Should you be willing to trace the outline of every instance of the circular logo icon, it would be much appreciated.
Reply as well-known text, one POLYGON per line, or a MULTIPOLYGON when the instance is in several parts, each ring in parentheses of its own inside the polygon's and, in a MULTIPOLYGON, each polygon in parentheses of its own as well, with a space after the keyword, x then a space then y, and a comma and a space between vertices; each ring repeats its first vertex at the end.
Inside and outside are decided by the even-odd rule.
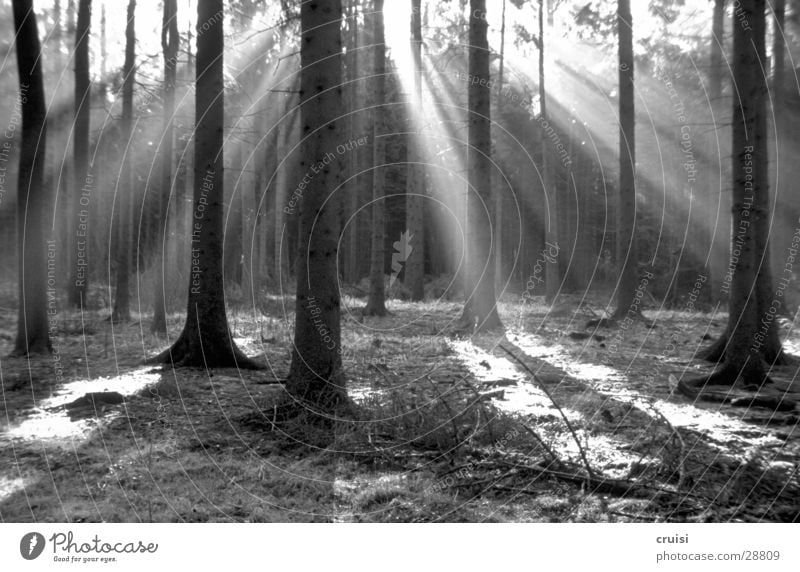
POLYGON ((20 552, 23 558, 27 560, 33 560, 40 556, 45 547, 45 537, 41 534, 37 532, 30 532, 23 536, 20 542, 20 552))

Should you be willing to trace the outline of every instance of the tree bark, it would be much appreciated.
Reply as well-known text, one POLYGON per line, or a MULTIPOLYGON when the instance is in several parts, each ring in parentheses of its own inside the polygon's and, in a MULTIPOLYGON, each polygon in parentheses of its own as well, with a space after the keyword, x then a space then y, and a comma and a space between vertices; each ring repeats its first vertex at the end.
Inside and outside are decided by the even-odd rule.
POLYGON ((341 0, 310 0, 301 4, 301 38, 300 109, 303 143, 300 172, 316 169, 300 200, 299 243, 296 265, 297 282, 294 345, 286 388, 295 399, 321 410, 333 411, 348 403, 341 359, 340 318, 340 299, 336 274, 337 246, 336 211, 329 198, 342 181, 340 159, 335 156, 336 148, 346 134, 343 112, 341 53, 341 0))
POLYGON ((51 349, 48 324, 48 313, 55 314, 55 253, 46 245, 46 210, 50 202, 50 195, 44 182, 45 155, 47 130, 46 109, 37 21, 31 0, 13 0, 12 7, 14 19, 16 55, 18 67, 22 121, 22 138, 19 162, 17 212, 17 251, 19 272, 18 285, 18 319, 16 340, 12 356, 23 356, 36 353, 48 353, 51 349))
POLYGON ((733 75, 734 86, 732 150, 733 174, 733 217, 731 263, 732 272, 729 299, 729 320, 725 335, 712 346, 707 356, 722 364, 711 376, 695 380, 695 384, 715 383, 732 385, 741 379, 746 383, 761 385, 768 382, 768 367, 785 362, 774 318, 782 305, 783 289, 774 290, 770 265, 768 242, 769 219, 768 152, 766 110, 768 87, 761 66, 765 58, 765 0, 742 0, 734 15, 734 52, 733 75))
POLYGON ((486 0, 470 0, 469 35, 469 74, 471 78, 468 89, 468 183, 467 206, 468 252, 466 258, 466 300, 461 321, 476 332, 503 327, 497 311, 494 286, 494 265, 490 231, 492 216, 491 173, 493 166, 491 162, 491 91, 486 87, 490 81, 489 62, 489 50, 487 37, 486 0))
POLYGON ((121 142, 125 152, 122 159, 123 163, 120 169, 121 192, 118 213, 116 256, 116 284, 113 310, 111 319, 113 323, 131 321, 130 308, 129 279, 132 262, 132 219, 134 187, 132 183, 132 169, 133 153, 130 141, 132 136, 133 96, 135 80, 135 18, 136 0, 129 0, 127 12, 125 59, 123 70, 123 94, 121 128, 121 142))
POLYGON ((634 66, 632 32, 633 26, 630 8, 630 0, 618 0, 617 22, 619 45, 619 104, 620 126, 619 139, 620 171, 617 208, 617 227, 616 231, 617 263, 619 271, 614 319, 619 320, 639 317, 641 313, 639 306, 635 303, 638 283, 638 253, 636 236, 635 139, 634 66))
POLYGON ((71 307, 83 309, 86 296, 88 277, 89 212, 88 207, 94 185, 92 172, 88 163, 91 95, 91 88, 89 62, 89 48, 91 17, 91 0, 79 0, 77 27, 75 41, 75 79, 74 94, 75 116, 73 147, 74 161, 73 215, 78 214, 73 221, 73 259, 70 265, 71 278, 68 290, 68 302, 71 307))
POLYGON ((773 89, 773 99, 776 117, 779 119, 783 112, 785 95, 785 88, 786 84, 785 77, 785 36, 786 32, 785 27, 785 0, 774 0, 773 10, 774 16, 773 39, 773 79, 772 83, 773 89))
POLYGON ((714 0, 710 61, 710 96, 713 105, 721 97, 722 91, 723 60, 724 30, 724 13, 726 0, 714 0))
POLYGON ((370 287, 368 301, 363 314, 370 316, 386 316, 385 300, 384 267, 385 263, 385 226, 386 202, 384 197, 385 175, 385 141, 383 136, 385 129, 385 40, 383 10, 384 0, 374 0, 373 14, 374 42, 374 103, 372 107, 373 125, 372 145, 373 149, 373 168, 372 225, 370 277, 370 287))
POLYGON ((166 334, 166 310, 164 270, 166 251, 166 238, 169 219, 168 198, 171 194, 174 129, 175 97, 177 62, 179 47, 179 36, 177 20, 177 0, 164 0, 161 42, 164 64, 163 136, 161 146, 161 185, 159 197, 159 215, 161 219, 158 224, 158 237, 156 249, 156 276, 154 294, 154 314, 150 332, 157 334, 166 334))
MULTIPOLYGON (((421 301, 424 297, 424 274, 425 240, 424 213, 425 187, 424 158, 421 153, 422 143, 422 133, 409 136, 408 151, 410 155, 407 173, 407 214, 407 235, 410 241, 408 245, 410 249, 405 265, 405 284, 410 291, 412 301, 421 301)), ((412 7, 411 16, 412 53, 414 69, 414 79, 412 105, 413 113, 422 113, 422 65, 421 0, 411 0, 412 7)))
MULTIPOLYGON (((552 245, 548 250, 549 254, 545 257, 545 299, 550 305, 554 302, 558 294, 561 283, 561 277, 559 259, 559 210, 557 189, 551 162, 546 131, 549 126, 549 118, 547 110, 547 102, 545 76, 545 19, 546 13, 545 0, 539 0, 539 92, 540 104, 541 146, 542 178, 547 206, 545 225, 545 245, 552 245)), ((537 260, 541 254, 537 253, 537 260)))
POLYGON ((224 239, 223 224, 224 195, 223 150, 224 104, 223 56, 224 46, 223 23, 223 0, 206 0, 197 3, 197 37, 195 107, 194 182, 194 206, 192 220, 190 276, 186 323, 180 336, 171 347, 150 361, 156 363, 171 363, 175 366, 259 368, 258 364, 248 359, 235 344, 228 325, 225 307, 222 260, 224 239))
MULTIPOLYGON (((495 167, 492 171, 492 188, 495 194, 494 201, 494 242, 496 250, 495 255, 495 289, 501 293, 507 281, 504 264, 503 233, 504 223, 503 218, 504 194, 501 190, 505 185, 499 169, 495 167)), ((502 0, 501 27, 500 35, 499 66, 497 89, 495 93, 495 108, 498 116, 502 116, 501 111, 503 103, 502 93, 504 80, 505 50, 506 15, 506 0, 502 0)))

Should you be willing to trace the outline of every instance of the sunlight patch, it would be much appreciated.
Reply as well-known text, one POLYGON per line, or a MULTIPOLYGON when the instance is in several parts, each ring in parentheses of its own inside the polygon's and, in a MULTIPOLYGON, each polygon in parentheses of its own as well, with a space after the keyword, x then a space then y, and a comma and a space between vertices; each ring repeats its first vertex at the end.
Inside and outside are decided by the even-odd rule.
POLYGON ((0 502, 2 502, 9 498, 14 494, 24 489, 27 483, 26 479, 21 478, 11 479, 0 476, 0 502))
MULTIPOLYGON (((38 403, 31 416, 18 425, 10 427, 3 436, 13 439, 35 440, 44 441, 50 444, 67 444, 70 439, 87 437, 97 424, 96 418, 72 420, 64 406, 89 393, 115 391, 127 397, 158 381, 160 377, 160 373, 149 373, 152 368, 143 368, 117 377, 82 380, 66 384, 56 390, 54 394, 38 403)), ((118 416, 119 412, 113 412, 103 417, 108 420, 118 416)))
POLYGON ((755 426, 742 422, 729 415, 688 404, 678 404, 655 398, 645 397, 621 386, 621 382, 627 382, 627 377, 613 368, 589 363, 582 363, 559 345, 548 346, 545 352, 542 341, 533 335, 520 332, 508 333, 508 338, 525 354, 539 359, 566 372, 586 385, 588 389, 621 403, 628 403, 657 421, 662 415, 674 427, 689 428, 707 434, 711 441, 721 443, 736 441, 746 446, 762 446, 772 444, 778 445, 782 443, 779 439, 755 426), (617 382, 610 387, 609 381, 617 382))

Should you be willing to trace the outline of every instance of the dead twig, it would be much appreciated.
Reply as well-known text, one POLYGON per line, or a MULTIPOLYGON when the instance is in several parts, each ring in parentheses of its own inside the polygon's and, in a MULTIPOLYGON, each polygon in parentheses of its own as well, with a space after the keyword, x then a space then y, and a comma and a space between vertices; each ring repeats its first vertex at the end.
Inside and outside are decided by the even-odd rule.
POLYGON ((554 406, 559 412, 571 434, 578 448, 581 459, 587 472, 587 479, 595 479, 595 474, 588 460, 583 446, 578 438, 577 433, 564 412, 545 385, 539 381, 535 373, 520 359, 512 352, 502 344, 498 346, 504 350, 507 354, 530 374, 533 379, 543 391, 554 406))

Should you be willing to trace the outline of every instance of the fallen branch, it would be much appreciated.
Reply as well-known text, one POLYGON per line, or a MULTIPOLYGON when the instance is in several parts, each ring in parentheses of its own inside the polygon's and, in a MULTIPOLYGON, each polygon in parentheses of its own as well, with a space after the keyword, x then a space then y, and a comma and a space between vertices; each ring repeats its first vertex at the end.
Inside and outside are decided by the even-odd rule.
POLYGON ((532 377, 537 383, 560 414, 571 434, 578 448, 579 453, 587 472, 587 478, 594 478, 595 474, 589 463, 584 449, 577 435, 577 433, 564 412, 555 400, 545 385, 539 381, 535 373, 521 360, 501 343, 499 347, 505 351, 510 357, 524 368, 532 377))

